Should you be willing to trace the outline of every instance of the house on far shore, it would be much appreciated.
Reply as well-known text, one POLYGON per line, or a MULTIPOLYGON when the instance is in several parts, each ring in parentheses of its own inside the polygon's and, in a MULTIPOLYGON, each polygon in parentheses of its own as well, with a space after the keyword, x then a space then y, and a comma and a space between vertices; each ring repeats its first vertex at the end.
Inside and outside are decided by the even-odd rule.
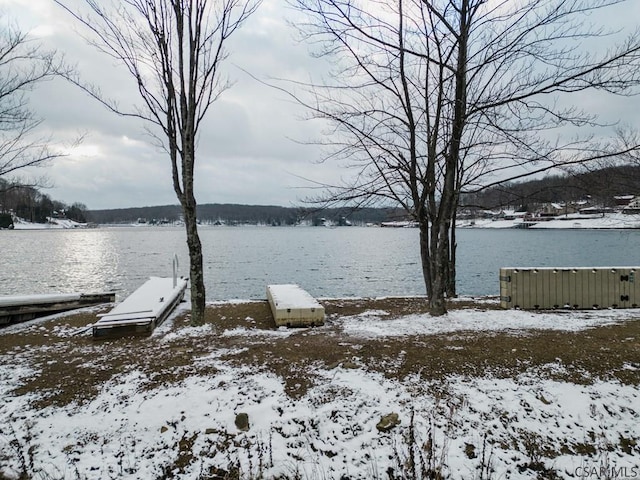
POLYGON ((640 197, 635 197, 629 201, 627 205, 623 207, 622 212, 626 214, 640 214, 640 197))
POLYGON ((616 210, 610 207, 596 206, 592 206, 588 207, 582 208, 578 211, 582 215, 600 215, 604 216, 604 214, 609 213, 615 213, 616 210))
POLYGON ((577 213, 579 208, 577 204, 573 203, 565 204, 567 203, 548 203, 541 206, 540 212, 537 212, 538 216, 543 217, 553 217, 570 214, 577 213))
POLYGON ((631 201, 632 201, 637 197, 634 195, 620 195, 618 196, 614 196, 614 200, 616 205, 620 207, 624 207, 629 205, 631 201))

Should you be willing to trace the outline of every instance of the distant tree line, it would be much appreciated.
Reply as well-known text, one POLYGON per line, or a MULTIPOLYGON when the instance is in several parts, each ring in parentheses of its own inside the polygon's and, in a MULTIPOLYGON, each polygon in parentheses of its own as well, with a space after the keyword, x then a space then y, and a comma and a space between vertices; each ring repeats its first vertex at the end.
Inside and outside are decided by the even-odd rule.
MULTIPOLYGON (((511 182, 473 194, 465 194, 461 196, 460 209, 474 208, 492 210, 507 208, 526 210, 540 204, 573 202, 587 199, 593 204, 604 206, 613 206, 617 195, 640 194, 640 165, 609 167, 590 172, 572 175, 552 175, 539 179, 520 182, 511 182)), ((11 213, 32 222, 45 222, 48 217, 59 215, 82 223, 89 222, 105 224, 135 223, 140 220, 151 223, 176 222, 182 220, 182 211, 180 205, 169 205, 116 209, 88 210, 84 204, 75 202, 71 205, 52 199, 34 187, 16 185, 0 178, 0 213, 11 213)), ((327 221, 335 225, 377 223, 407 219, 405 213, 399 208, 363 208, 359 209, 339 208, 313 209, 301 207, 293 207, 229 204, 203 204, 197 206, 197 217, 200 222, 209 223, 221 222, 227 225, 245 224, 281 226, 294 225, 301 222, 308 222, 314 225, 322 225, 327 221)))
POLYGON ((0 213, 11 214, 31 222, 38 223, 45 223, 48 218, 56 216, 67 218, 82 223, 87 221, 86 213, 87 207, 83 204, 79 203, 75 203, 70 206, 62 202, 52 199, 47 195, 42 193, 34 187, 15 184, 7 181, 0 178, 0 213))
MULTIPOLYGON (((315 225, 321 225, 326 220, 336 225, 374 223, 404 219, 404 214, 397 208, 366 208, 357 210, 345 208, 312 209, 292 207, 228 204, 203 204, 197 206, 197 217, 200 222, 209 223, 221 222, 227 225, 244 224, 282 226, 293 225, 305 221, 315 225)), ((153 223, 172 222, 181 220, 181 208, 177 205, 158 206, 120 209, 92 210, 87 212, 87 217, 89 221, 101 224, 134 223, 140 220, 153 223)))
POLYGON ((522 182, 510 182, 473 194, 466 194, 461 197, 461 208, 478 208, 492 210, 503 208, 511 208, 524 211, 536 204, 576 202, 582 200, 589 200, 591 204, 607 207, 615 205, 614 197, 622 195, 640 195, 640 166, 633 165, 608 167, 584 173, 571 175, 552 175, 539 179, 522 182))

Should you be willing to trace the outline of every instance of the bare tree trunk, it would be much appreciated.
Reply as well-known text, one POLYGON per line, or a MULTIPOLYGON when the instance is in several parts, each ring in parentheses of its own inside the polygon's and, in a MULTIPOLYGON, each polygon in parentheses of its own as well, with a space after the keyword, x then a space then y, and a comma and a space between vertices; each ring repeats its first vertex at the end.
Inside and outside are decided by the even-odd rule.
MULTIPOLYGON (((446 293, 449 298, 453 298, 457 297, 456 283, 457 261, 457 244, 456 229, 457 213, 459 205, 459 193, 456 193, 455 197, 454 206, 451 217, 450 233, 448 239, 449 243, 448 247, 449 251, 449 262, 447 276, 447 284, 446 293)), ((456 192, 459 192, 461 183, 459 178, 456 192)))
POLYGON ((450 260, 449 237, 452 219, 456 208, 456 189, 458 182, 458 173, 461 143, 466 122, 467 86, 466 67, 467 69, 468 13, 468 0, 462 0, 460 7, 460 34, 458 38, 457 61, 457 67, 455 73, 455 101, 453 113, 451 140, 448 151, 445 156, 444 183, 441 195, 436 224, 431 227, 437 229, 435 233, 437 240, 434 252, 435 267, 433 277, 433 291, 429 301, 429 308, 432 315, 438 316, 446 313, 446 294, 450 276, 446 273, 451 266, 450 260))
POLYGON ((436 240, 432 248, 432 259, 433 269, 431 281, 431 293, 429 296, 429 311, 432 316, 440 316, 446 314, 446 294, 448 259, 448 244, 447 239, 448 231, 448 227, 446 223, 441 221, 438 225, 433 225, 436 240))
POLYGON ((183 206, 184 217, 190 262, 190 270, 191 316, 193 324, 202 324, 204 320, 204 314, 206 302, 203 268, 203 258, 201 242, 198 233, 196 211, 196 203, 195 202, 186 202, 183 206))
POLYGON ((456 275, 457 267, 456 263, 457 259, 457 251, 456 228, 455 221, 456 223, 456 215, 454 212, 454 217, 451 225, 450 242, 449 248, 450 254, 450 258, 448 271, 447 288, 447 296, 454 299, 457 295, 456 284, 456 275))
POLYGON ((423 277, 428 298, 430 298, 432 294, 431 267, 431 261, 429 241, 430 236, 428 221, 422 218, 418 220, 419 225, 420 239, 419 238, 420 246, 421 260, 423 277))
MULTIPOLYGON (((204 316, 206 301, 204 279, 202 245, 199 237, 197 221, 197 204, 194 193, 194 178, 195 144, 190 136, 184 136, 183 140, 182 175, 183 183, 181 191, 179 182, 175 183, 174 187, 181 202, 184 217, 190 263, 191 322, 192 324, 197 325, 204 323, 204 316)), ((174 172, 178 167, 174 162, 174 172)), ((172 157, 175 158, 176 152, 172 157)))

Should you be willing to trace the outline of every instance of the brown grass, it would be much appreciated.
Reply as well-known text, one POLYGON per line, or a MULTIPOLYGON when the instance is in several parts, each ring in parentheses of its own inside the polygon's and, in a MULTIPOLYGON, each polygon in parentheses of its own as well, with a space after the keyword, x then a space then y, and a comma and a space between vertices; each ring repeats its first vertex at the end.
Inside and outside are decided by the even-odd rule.
MULTIPOLYGON (((67 335, 95 321, 97 311, 78 313, 39 322, 15 332, 0 335, 0 355, 7 360, 25 361, 37 371, 12 393, 19 395, 37 393, 36 406, 60 405, 91 400, 108 381, 120 373, 138 370, 146 375, 148 388, 179 382, 190 375, 206 375, 213 368, 195 360, 219 349, 229 349, 234 352, 220 357, 225 361, 275 373, 284 380, 287 393, 294 398, 303 395, 316 381, 316 368, 362 368, 400 379, 412 376, 426 380, 442 379, 456 375, 480 376, 489 373, 497 377, 514 377, 522 373, 534 371, 546 377, 585 384, 598 379, 618 379, 621 383, 639 385, 640 379, 636 371, 624 368, 626 364, 640 364, 640 320, 578 332, 534 331, 517 334, 507 332, 491 333, 465 332, 392 338, 365 338, 349 336, 342 332, 340 317, 359 314, 367 310, 386 310, 390 319, 427 310, 423 298, 388 298, 379 299, 322 300, 328 318, 324 327, 297 330, 288 336, 274 335, 275 326, 266 301, 235 304, 219 304, 208 306, 205 319, 212 327, 197 336, 182 336, 167 342, 162 341, 163 335, 93 341, 89 335, 67 335), (252 335, 223 335, 239 327, 249 330, 252 335)), ((189 327, 189 319, 186 315, 175 319, 169 330, 173 332, 189 327)), ((497 308, 491 305, 455 302, 450 308, 497 308)))

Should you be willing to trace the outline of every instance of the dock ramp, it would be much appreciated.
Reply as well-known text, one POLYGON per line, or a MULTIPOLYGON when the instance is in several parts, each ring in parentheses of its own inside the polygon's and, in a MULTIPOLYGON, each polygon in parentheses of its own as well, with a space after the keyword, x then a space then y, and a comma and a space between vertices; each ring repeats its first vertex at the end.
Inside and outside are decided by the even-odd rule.
POLYGON ((295 284, 285 284, 283 285, 267 285, 267 296, 275 322, 277 326, 298 327, 324 325, 325 308, 316 301, 310 294, 295 284))
POLYGON ((152 277, 150 279, 108 313, 99 316, 99 320, 93 325, 93 338, 99 338, 131 334, 149 334, 165 320, 183 298, 187 285, 187 280, 183 278, 178 279, 174 278, 152 277))

